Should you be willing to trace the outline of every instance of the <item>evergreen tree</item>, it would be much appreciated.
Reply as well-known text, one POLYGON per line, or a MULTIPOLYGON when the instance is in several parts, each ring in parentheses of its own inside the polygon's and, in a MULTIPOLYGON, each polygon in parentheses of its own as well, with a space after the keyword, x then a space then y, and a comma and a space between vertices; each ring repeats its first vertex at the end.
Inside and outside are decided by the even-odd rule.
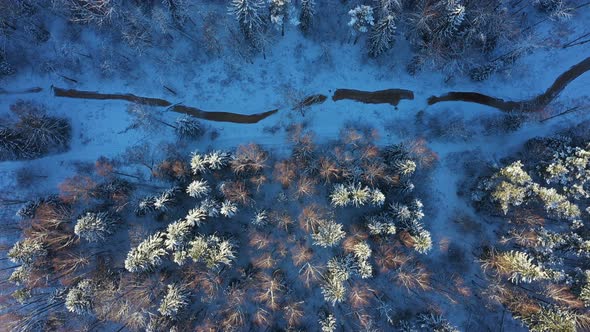
POLYGON ((344 238, 346 233, 342 229, 342 225, 333 221, 329 220, 324 220, 317 226, 317 232, 311 235, 313 240, 314 240, 314 244, 323 247, 330 247, 335 246, 338 242, 344 238))
POLYGON ((222 239, 215 235, 204 236, 202 235, 198 235, 189 244, 188 255, 196 262, 202 262, 206 264, 207 268, 212 269, 217 269, 221 264, 230 265, 232 260, 235 258, 234 250, 235 250, 234 246, 227 240, 222 239))
POLYGON ((25 239, 17 242, 8 252, 8 256, 11 261, 15 263, 19 263, 25 265, 29 265, 33 263, 37 258, 47 256, 47 251, 42 242, 34 239, 26 238, 25 239))
POLYGON ((161 314, 174 320, 178 320, 178 314, 184 310, 189 304, 189 293, 186 288, 180 285, 176 284, 171 284, 167 286, 167 290, 165 295, 160 304, 158 311, 161 314))
POLYGON ((210 189, 206 180, 196 180, 192 182, 191 182, 188 187, 187 186, 186 193, 190 196, 196 198, 200 198, 207 195, 209 193, 210 189))
POLYGON ((321 332, 332 332, 336 331, 337 326, 337 322, 335 318, 332 314, 328 314, 324 319, 320 319, 319 323, 321 327, 321 332))
POLYGON ((95 290, 95 286, 92 280, 88 279, 83 279, 68 291, 65 301, 65 305, 68 311, 75 313, 80 315, 90 313, 93 305, 94 294, 95 290))
POLYGON ((269 0, 269 7, 271 23, 275 24, 277 27, 281 29, 281 34, 284 35, 284 31, 285 21, 288 20, 288 8, 292 0, 269 0))
POLYGON ((444 37, 450 38, 455 36, 463 22, 465 18, 465 7, 458 2, 461 0, 447 0, 446 11, 446 20, 444 23, 442 31, 444 37))
POLYGON ((113 233, 113 228, 115 221, 108 212, 100 212, 96 213, 88 212, 77 220, 77 222, 74 228, 74 233, 90 242, 104 241, 107 237, 113 233))
POLYGON ((236 204, 228 200, 227 200, 222 203, 220 210, 220 214, 225 217, 230 218, 232 217, 237 213, 238 209, 236 204))
POLYGON ((162 263, 163 258, 167 253, 164 248, 165 244, 164 245, 165 239, 164 234, 160 233, 155 234, 150 236, 129 252, 125 261, 125 268, 130 272, 151 272, 162 263))
POLYGON ((263 27, 263 21, 259 11, 264 5, 263 0, 232 0, 230 6, 230 12, 234 14, 246 39, 251 42, 255 43, 261 30, 263 27))
POLYGON ((378 21, 376 25, 373 26, 371 33, 369 37, 369 55, 373 57, 377 57, 388 50, 393 46, 395 31, 396 31, 395 18, 393 15, 389 14, 378 21))
POLYGON ((313 20, 315 12, 315 0, 301 0, 301 7, 299 19, 300 24, 299 25, 300 29, 305 33, 309 32, 313 23, 313 20))

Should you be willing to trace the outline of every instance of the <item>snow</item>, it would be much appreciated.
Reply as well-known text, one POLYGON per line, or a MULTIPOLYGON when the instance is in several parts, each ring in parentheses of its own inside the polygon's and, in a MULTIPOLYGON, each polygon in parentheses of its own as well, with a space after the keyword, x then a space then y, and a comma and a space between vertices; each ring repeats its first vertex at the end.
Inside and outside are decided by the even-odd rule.
MULTIPOLYGON (((160 98, 209 111, 222 111, 251 114, 280 108, 278 113, 256 124, 206 123, 220 134, 214 141, 206 135, 201 141, 186 143, 185 151, 230 150, 240 144, 255 142, 272 151, 276 157, 288 154, 286 126, 295 123, 306 123, 306 129, 314 131, 317 144, 337 139, 341 128, 348 123, 367 124, 379 130, 381 146, 424 137, 429 146, 438 156, 438 163, 424 180, 428 185, 425 223, 432 236, 434 248, 426 260, 434 264, 451 254, 440 245, 446 243, 461 249, 465 266, 462 277, 465 281, 481 274, 472 254, 473 249, 495 239, 494 226, 482 222, 483 227, 468 232, 456 223, 458 211, 481 223, 466 197, 458 196, 459 187, 464 180, 463 164, 478 156, 491 165, 517 151, 526 140, 537 136, 550 135, 589 118, 583 111, 541 123, 529 120, 517 131, 485 134, 480 119, 503 117, 498 110, 475 104, 451 102, 428 106, 425 98, 451 91, 475 91, 506 99, 518 100, 529 98, 544 91, 558 75, 587 56, 590 45, 585 45, 564 49, 545 46, 545 41, 564 29, 572 36, 583 33, 590 16, 587 10, 567 23, 548 21, 539 26, 540 35, 532 36, 540 44, 532 53, 519 59, 509 72, 500 72, 483 82, 473 82, 459 73, 448 81, 440 72, 426 69, 413 76, 407 74, 405 66, 410 57, 408 44, 399 35, 396 47, 378 60, 368 59, 359 44, 353 45, 346 34, 322 37, 322 42, 304 38, 296 28, 287 25, 284 38, 276 32, 264 56, 256 55, 250 63, 227 47, 220 56, 207 57, 202 46, 175 32, 170 47, 148 49, 142 54, 138 54, 112 40, 107 27, 97 33, 85 28, 78 41, 67 41, 92 59, 79 56, 79 66, 63 66, 55 72, 79 81, 74 85, 56 75, 39 72, 40 63, 27 63, 27 68, 20 67, 18 74, 0 81, 0 87, 11 91, 38 86, 44 88, 41 93, 22 95, 3 95, 0 99, 0 116, 8 116, 9 105, 20 99, 32 100, 46 105, 49 113, 69 117, 73 126, 73 138, 70 151, 29 161, 6 161, 0 163, 0 182, 4 188, 2 197, 27 199, 45 193, 55 192, 59 183, 74 174, 81 163, 92 163, 101 156, 114 157, 121 155, 128 147, 146 142, 157 150, 162 142, 174 143, 176 139, 172 129, 161 126, 156 131, 126 130, 132 120, 126 110, 128 102, 72 99, 53 97, 50 86, 110 93, 131 93, 141 96, 160 98), (414 90, 415 100, 402 100, 396 109, 390 105, 368 105, 352 101, 332 101, 330 97, 337 87, 370 91, 393 88, 414 90), (421 110, 427 119, 437 119, 444 124, 445 118, 460 119, 472 133, 466 137, 438 137, 416 125, 416 118, 421 110), (98 66, 103 53, 109 51, 129 57, 128 70, 104 76, 98 66), (27 192, 17 189, 15 171, 27 166, 44 176, 27 192), (328 101, 305 110, 305 116, 290 109, 300 97, 320 93, 328 96, 328 101), (281 127, 275 134, 268 131, 273 125, 281 127), (329 55, 331 63, 322 60, 323 51, 329 55), (174 90, 178 95, 171 94, 164 85, 174 90)), ((587 101, 589 96, 590 74, 585 74, 570 84, 551 106, 558 114, 570 105, 587 101)), ((454 307, 447 305, 444 310, 452 323, 466 331, 480 309, 469 302, 454 307)), ((55 49, 63 44, 54 37, 62 36, 69 27, 57 18, 51 29, 53 39, 35 49, 39 56, 59 59, 55 49)), ((180 115, 151 106, 150 111, 161 113, 165 122, 172 123, 180 115)), ((225 25, 237 30, 230 17, 221 17, 220 32, 225 25)), ((504 324, 506 330, 520 330, 519 322, 511 321, 504 324)), ((457 271, 442 271, 434 276, 441 281, 457 271)), ((213 3, 201 6, 211 7, 224 15, 224 6, 213 3)), ((398 301, 408 306, 418 301, 404 296, 398 301)), ((438 299, 437 304, 443 306, 443 299, 438 299)))

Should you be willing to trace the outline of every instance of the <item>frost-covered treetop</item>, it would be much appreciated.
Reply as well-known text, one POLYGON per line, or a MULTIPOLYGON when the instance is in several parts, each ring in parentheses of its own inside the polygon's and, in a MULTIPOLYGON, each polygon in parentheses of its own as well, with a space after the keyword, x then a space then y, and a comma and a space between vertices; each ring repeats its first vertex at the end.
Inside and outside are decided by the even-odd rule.
POLYGON ((590 190, 588 187, 590 184, 590 144, 589 143, 585 149, 578 147, 572 147, 568 146, 555 153, 551 162, 545 169, 544 173, 545 179, 548 184, 557 183, 563 185, 567 195, 575 199, 590 198, 590 190))
POLYGON ((362 187, 361 183, 352 183, 347 185, 341 184, 336 184, 333 191, 330 195, 332 205, 336 207, 343 207, 353 205, 359 207, 369 203, 376 206, 382 206, 385 201, 385 195, 377 188, 370 188, 366 186, 362 187))
POLYGON ((171 284, 167 286, 167 290, 165 295, 161 302, 158 311, 161 315, 176 319, 179 313, 188 306, 189 302, 189 292, 183 286, 176 284, 171 284))
POLYGON ((38 257, 43 257, 47 255, 47 251, 42 242, 35 239, 27 238, 22 240, 15 243, 13 247, 9 250, 8 255, 9 258, 12 262, 21 264, 26 265, 32 264, 38 257))
POLYGON ((193 174, 198 174, 206 172, 208 170, 217 170, 221 169, 227 165, 230 158, 230 156, 228 153, 220 151, 213 151, 204 155, 197 152, 193 152, 190 163, 193 174))
POLYGON ((374 24, 373 7, 365 5, 360 5, 349 11, 350 19, 348 26, 352 27, 354 31, 362 33, 367 33, 369 26, 373 26, 374 24))
POLYGON ((160 232, 150 236, 129 252, 125 261, 125 268, 130 272, 148 272, 152 271, 162 263, 164 257, 167 253, 165 249, 165 234, 160 232))
POLYGON ((210 191, 210 188, 206 180, 195 180, 189 184, 186 190, 186 193, 190 196, 196 198, 200 198, 207 195, 210 191))
POLYGON ((87 212, 78 219, 74 229, 74 233, 90 242, 104 241, 107 237, 113 233, 113 229, 114 221, 108 212, 103 212, 92 213, 94 212, 87 212))

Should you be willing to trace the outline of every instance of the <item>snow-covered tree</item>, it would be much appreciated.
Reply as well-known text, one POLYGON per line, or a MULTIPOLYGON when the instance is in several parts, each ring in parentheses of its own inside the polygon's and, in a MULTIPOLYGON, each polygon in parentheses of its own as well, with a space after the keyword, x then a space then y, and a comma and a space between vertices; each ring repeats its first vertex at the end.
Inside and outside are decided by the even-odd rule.
POLYGON ((185 218, 186 222, 187 222, 193 226, 200 226, 205 219, 208 215, 208 211, 201 205, 200 207, 189 210, 185 218))
POLYGON ((327 267, 327 271, 323 276, 323 283, 321 287, 323 296, 325 300, 333 305, 344 300, 346 295, 346 287, 344 283, 346 281, 350 278, 352 274, 356 272, 356 265, 353 258, 350 255, 341 257, 339 256, 331 258, 328 262, 327 267))
POLYGON ((234 247, 230 241, 222 239, 215 235, 203 236, 205 235, 198 235, 189 244, 188 255, 196 262, 204 262, 209 269, 217 269, 221 264, 230 265, 232 260, 235 258, 234 247))
POLYGON ((575 9, 572 7, 567 5, 564 0, 533 0, 533 4, 542 11, 549 14, 553 18, 565 20, 571 18, 575 9))
POLYGON ((335 332, 337 328, 337 322, 335 318, 332 314, 328 314, 325 318, 319 320, 319 323, 321 327, 321 332, 335 332))
POLYGON ((495 269, 498 274, 505 276, 512 282, 516 284, 523 282, 528 283, 539 280, 549 279, 548 273, 539 266, 535 264, 530 256, 526 252, 512 250, 512 251, 497 253, 493 253, 489 259, 484 260, 482 266, 484 269, 491 268, 495 269))
POLYGON ((191 233, 193 229, 194 225, 186 220, 178 220, 168 225, 165 235, 164 245, 166 249, 170 251, 173 251, 184 248, 188 242, 190 238, 191 233))
POLYGON ((420 327, 425 328, 431 331, 446 332, 459 332, 460 330, 454 326, 446 319, 440 315, 431 313, 418 314, 418 320, 420 327))
POLYGON ((217 170, 221 169, 227 165, 229 160, 229 154, 225 152, 219 151, 214 151, 207 153, 204 158, 204 160, 208 168, 212 170, 217 170))
POLYGON ((27 238, 22 240, 17 242, 16 242, 12 248, 8 251, 8 256, 11 261, 15 263, 19 263, 25 265, 29 265, 33 263, 37 258, 47 256, 47 251, 43 243, 35 239, 27 238))
POLYGON ((370 199, 371 204, 375 205, 376 206, 382 206, 385 202, 386 197, 385 196, 382 191, 377 188, 375 188, 371 190, 370 199))
POLYGON ((331 247, 335 245, 345 237, 346 233, 342 229, 342 225, 333 221, 329 220, 322 220, 317 227, 317 232, 311 235, 313 240, 314 240, 314 244, 323 247, 331 247))
POLYGON ((286 20, 288 20, 289 8, 291 1, 289 0, 269 0, 270 19, 273 24, 279 29, 281 29, 283 36, 284 34, 284 25, 286 20))
POLYGON ((154 209, 160 211, 167 211, 170 207, 171 205, 175 203, 176 195, 176 193, 178 190, 177 186, 164 191, 158 196, 154 197, 153 204, 154 209))
POLYGON ((265 210, 262 210, 257 212, 251 221, 251 223, 255 226, 262 226, 266 224, 268 220, 268 215, 265 210))
POLYGON ((206 180, 195 180, 189 184, 186 190, 186 193, 190 196, 196 198, 200 198, 207 195, 210 191, 210 188, 206 180))
POLYGON ((178 135, 183 138, 197 138, 202 137, 205 131, 201 122, 191 117, 184 116, 177 119, 175 123, 175 130, 178 135))
POLYGON ((222 204, 220 209, 219 211, 221 215, 227 218, 231 218, 232 217, 238 212, 238 208, 236 204, 235 203, 228 200, 225 200, 222 204))
POLYGON ((336 206, 337 207, 342 207, 347 206, 351 202, 349 189, 343 184, 337 184, 334 189, 330 196, 332 205, 336 206))
POLYGON ((313 19, 315 12, 315 0, 301 0, 301 6, 299 20, 300 24, 299 25, 300 29, 305 33, 309 32, 310 29, 313 23, 313 19))
POLYGON ((90 242, 104 241, 108 236, 112 234, 115 221, 109 213, 104 211, 95 213, 91 212, 87 212, 78 219, 74 229, 74 233, 90 242))
POLYGON ((374 25, 373 7, 365 5, 360 5, 349 11, 350 19, 347 25, 353 28, 353 34, 364 33, 368 32, 369 27, 374 25))
POLYGON ((151 272, 161 264, 163 260, 163 258, 167 253, 165 249, 165 238, 164 234, 159 232, 148 237, 135 248, 134 248, 129 252, 125 261, 125 268, 130 272, 151 272))
POLYGON ((416 168, 416 163, 409 159, 405 159, 407 160, 399 160, 394 163, 393 166, 401 175, 408 176, 412 175, 415 172, 416 168))
POLYGON ((85 314, 90 313, 93 305, 94 293, 96 288, 92 280, 88 279, 83 279, 74 286, 75 287, 70 288, 66 296, 65 305, 68 311, 81 315, 85 314))
POLYGON ((544 332, 549 331, 572 332, 579 331, 576 314, 572 311, 556 306, 542 305, 539 310, 535 310, 530 313, 519 314, 515 317, 521 319, 531 332, 544 332))
POLYGON ((17 285, 20 285, 24 283, 28 278, 30 274, 30 270, 27 266, 23 265, 22 265, 14 269, 9 278, 9 281, 17 285))
POLYGON ((430 232, 429 232, 425 230, 420 230, 416 235, 412 235, 413 245, 414 250, 415 250, 419 253, 423 254, 429 252, 432 248, 432 241, 431 237, 430 232))
POLYGON ((442 31, 444 36, 448 38, 454 37, 465 19, 465 6, 461 5, 460 0, 447 0, 446 11, 446 20, 442 31))
POLYGON ((186 288, 181 285, 177 284, 169 284, 165 295, 161 302, 159 307, 158 312, 164 316, 168 317, 173 320, 177 320, 179 313, 186 309, 189 304, 189 296, 190 294, 186 288))
POLYGON ((190 163, 193 174, 198 174, 202 173, 206 171, 208 167, 208 162, 205 156, 200 154, 196 152, 195 152, 191 155, 191 159, 190 163))
POLYGON ((358 275, 363 279, 371 277, 373 274, 373 270, 368 260, 372 254, 372 250, 366 241, 361 241, 353 246, 352 251, 353 249, 353 254, 356 261, 356 266, 358 275))
POLYGON ((214 217, 212 218, 219 216, 220 210, 220 206, 218 202, 213 199, 209 198, 206 198, 201 202, 200 209, 204 210, 207 214, 208 217, 214 217))
POLYGON ((263 27, 263 22, 260 11, 264 6, 263 0, 232 0, 230 4, 230 12, 234 14, 246 39, 252 42, 254 42, 263 27))
POLYGON ((357 183, 349 186, 350 198, 351 202, 355 207, 359 207, 366 204, 370 199, 371 197, 371 192, 369 188, 365 186, 364 188, 361 184, 362 183, 357 183))
POLYGON ((389 14, 378 20, 377 24, 374 25, 369 36, 369 56, 376 57, 382 54, 388 50, 392 47, 394 42, 396 29, 395 20, 395 15, 389 14))
POLYGON ((380 215, 371 216, 367 218, 367 227, 371 235, 391 235, 395 234, 397 230, 394 222, 389 218, 387 214, 378 214, 380 215))

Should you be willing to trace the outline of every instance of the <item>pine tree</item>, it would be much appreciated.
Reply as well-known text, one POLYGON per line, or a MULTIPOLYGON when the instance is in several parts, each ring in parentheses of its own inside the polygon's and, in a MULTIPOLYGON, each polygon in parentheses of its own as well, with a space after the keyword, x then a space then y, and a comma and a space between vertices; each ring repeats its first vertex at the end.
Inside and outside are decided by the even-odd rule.
POLYGON ((263 21, 260 13, 260 9, 263 8, 264 4, 262 0, 232 0, 230 6, 230 12, 234 14, 246 39, 254 44, 263 26, 263 21))
POLYGON ((193 228, 193 224, 185 220, 179 220, 168 225, 165 235, 164 245, 167 250, 171 251, 175 251, 182 248, 186 246, 193 228))
POLYGON ((333 221, 329 220, 324 220, 317 226, 317 232, 311 235, 313 240, 314 240, 314 244, 323 247, 331 247, 335 245, 344 238, 346 233, 342 229, 342 225, 333 221))
POLYGON ((361 184, 362 183, 357 183, 349 186, 349 189, 351 202, 355 207, 359 207, 366 204, 368 202, 371 197, 371 193, 369 188, 365 186, 364 188, 361 184))
POLYGON ((185 116, 177 119, 175 123, 175 130, 178 136, 182 138, 197 138, 202 137, 205 131, 201 122, 190 117, 185 116))
POLYGON ((196 152, 193 152, 190 163, 193 174, 197 175, 206 171, 208 167, 208 162, 206 158, 202 155, 196 152))
POLYGON ((188 255, 196 262, 202 262, 206 264, 207 268, 212 269, 217 269, 221 264, 230 265, 232 260, 235 258, 235 249, 230 241, 222 239, 215 235, 210 235, 206 237, 202 235, 198 235, 189 244, 188 255))
POLYGON ((338 207, 342 207, 346 206, 351 203, 349 189, 343 184, 337 184, 334 189, 330 196, 332 205, 338 207))
POLYGON ((88 279, 83 279, 68 291, 65 301, 65 305, 68 311, 81 315, 85 314, 90 313, 93 305, 94 293, 96 288, 92 280, 88 279))
POLYGON ((188 187, 187 186, 186 193, 190 196, 196 198, 200 198, 207 195, 210 191, 210 187, 208 185, 207 181, 203 180, 196 180, 192 182, 191 182, 188 187))
POLYGON ((301 30, 305 33, 309 32, 313 23, 313 19, 315 12, 315 0, 301 0, 301 9, 299 19, 300 24, 299 26, 301 30))
POLYGON ((222 203, 220 210, 220 214, 226 218, 230 218, 234 216, 238 211, 237 205, 234 203, 228 200, 227 200, 222 203))
POLYGON ((186 217, 185 218, 186 222, 187 222, 193 226, 200 226, 205 219, 208 215, 208 211, 201 205, 200 207, 189 210, 186 217))
POLYGON ((394 38, 396 30, 395 19, 393 15, 389 14, 378 21, 376 25, 373 26, 371 33, 369 37, 369 56, 376 57, 382 54, 388 50, 393 46, 394 38))
POLYGON ((429 252, 432 248, 432 241, 431 237, 430 232, 426 231, 427 230, 422 230, 416 235, 412 235, 413 242, 413 247, 418 253, 422 253, 423 254, 429 252))
POLYGON ((321 327, 321 332, 335 332, 337 327, 337 322, 335 318, 332 314, 328 314, 324 319, 320 319, 319 323, 321 327))
POLYGON ((351 18, 347 25, 353 28, 353 33, 355 34, 360 33, 364 33, 368 32, 369 26, 374 26, 373 8, 370 6, 364 5, 360 5, 349 11, 349 14, 351 18))
POLYGON ((214 151, 205 155, 204 160, 210 170, 217 170, 221 169, 226 166, 227 166, 229 158, 229 154, 225 152, 219 151, 214 151))
POLYGON ((443 35, 448 38, 455 36, 463 22, 465 18, 465 7, 458 2, 461 0, 447 0, 446 11, 446 19, 443 30, 443 35))
POLYGON ((494 268, 500 275, 507 276, 510 281, 516 284, 521 282, 528 283, 534 281, 548 279, 549 277, 548 273, 539 266, 533 263, 532 258, 527 253, 519 251, 508 251, 510 252, 495 253, 488 259, 483 261, 482 267, 485 269, 490 268, 494 268))
POLYGON ((167 290, 165 295, 160 304, 158 311, 161 314, 170 318, 173 320, 178 320, 178 315, 182 310, 186 309, 189 304, 189 293, 186 288, 181 285, 175 284, 171 284, 167 286, 167 290))
POLYGON ((382 191, 376 188, 371 190, 370 197, 371 204, 375 205, 376 206, 382 206, 385 202, 386 197, 385 196, 382 191))
POLYGON ((164 247, 165 238, 163 233, 157 233, 150 236, 129 252, 125 261, 125 268, 130 272, 135 272, 139 273, 144 272, 151 272, 161 264, 163 260, 163 258, 167 253, 164 247))
POLYGON ((113 233, 113 228, 115 221, 108 212, 100 212, 96 213, 88 212, 77 220, 77 222, 74 228, 74 233, 90 242, 104 241, 107 237, 113 233))
POLYGON ((251 222, 254 226, 262 226, 266 224, 268 220, 268 216, 265 210, 260 210, 262 211, 257 212, 251 222))
POLYGON ((22 265, 15 269, 14 270, 11 274, 9 278, 9 281, 17 285, 20 285, 26 282, 30 274, 30 269, 26 266, 22 265))
POLYGON ((288 18, 288 7, 292 1, 289 0, 269 0, 269 7, 271 23, 275 24, 281 31, 282 35, 284 35, 284 28, 285 22, 288 18))
POLYGON ((13 262, 18 263, 25 265, 29 265, 33 263, 37 258, 47 256, 47 251, 42 242, 34 239, 26 238, 22 240, 15 243, 13 247, 9 250, 8 255, 9 259, 13 262))

